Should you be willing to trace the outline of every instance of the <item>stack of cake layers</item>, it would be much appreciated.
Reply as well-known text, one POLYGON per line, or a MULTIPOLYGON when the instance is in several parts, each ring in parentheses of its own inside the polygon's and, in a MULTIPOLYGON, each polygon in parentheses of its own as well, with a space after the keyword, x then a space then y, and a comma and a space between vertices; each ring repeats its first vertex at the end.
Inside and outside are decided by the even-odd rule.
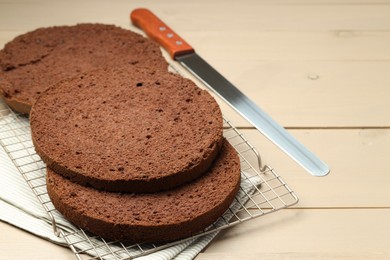
POLYGON ((29 114, 33 141, 36 151, 47 165, 47 189, 54 206, 69 220, 80 227, 106 239, 136 242, 162 242, 184 238, 202 231, 226 211, 234 199, 240 184, 240 170, 239 159, 233 147, 222 137, 222 115, 218 104, 208 92, 199 88, 191 81, 168 71, 166 62, 158 46, 151 41, 133 32, 110 25, 94 24, 82 24, 74 26, 62 26, 39 29, 19 36, 7 44, 0 52, 1 78, 0 85, 5 102, 17 112, 29 114))

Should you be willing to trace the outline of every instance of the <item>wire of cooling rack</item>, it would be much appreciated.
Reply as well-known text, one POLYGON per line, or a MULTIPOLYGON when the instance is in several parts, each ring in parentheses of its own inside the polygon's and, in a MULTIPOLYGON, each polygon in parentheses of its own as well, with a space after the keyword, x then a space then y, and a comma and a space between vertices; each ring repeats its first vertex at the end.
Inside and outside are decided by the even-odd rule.
POLYGON ((93 259, 129 259, 148 254, 178 245, 186 246, 200 237, 216 234, 216 232, 228 227, 236 225, 245 221, 265 215, 296 204, 299 200, 295 194, 270 165, 262 165, 261 156, 244 136, 228 120, 224 118, 224 136, 238 152, 241 163, 241 187, 233 203, 226 213, 204 231, 192 237, 175 242, 160 244, 127 244, 120 242, 109 242, 100 237, 92 235, 68 223, 54 207, 47 193, 45 180, 46 176, 46 169, 45 165, 35 151, 31 139, 30 127, 28 118, 15 113, 0 102, 0 143, 47 213, 48 219, 52 224, 55 234, 63 238, 79 260, 82 255, 89 255, 93 259))

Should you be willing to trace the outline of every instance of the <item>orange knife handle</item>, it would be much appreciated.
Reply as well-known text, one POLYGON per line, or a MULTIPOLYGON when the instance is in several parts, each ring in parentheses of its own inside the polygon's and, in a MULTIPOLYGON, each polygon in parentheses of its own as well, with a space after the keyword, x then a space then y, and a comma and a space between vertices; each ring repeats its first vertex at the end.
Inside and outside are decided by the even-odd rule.
POLYGON ((130 15, 130 18, 133 24, 141 29, 151 38, 161 45, 170 55, 174 59, 178 56, 185 54, 193 53, 194 49, 183 39, 177 34, 155 15, 147 9, 139 8, 132 11, 130 15))

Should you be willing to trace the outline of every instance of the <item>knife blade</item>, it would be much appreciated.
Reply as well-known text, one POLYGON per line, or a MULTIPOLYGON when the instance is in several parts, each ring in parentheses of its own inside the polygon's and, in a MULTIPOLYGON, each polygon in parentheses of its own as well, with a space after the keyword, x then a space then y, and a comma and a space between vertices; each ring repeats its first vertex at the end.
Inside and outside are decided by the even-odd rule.
POLYGON ((232 107, 236 111, 253 125, 264 135, 311 174, 314 176, 326 176, 330 171, 329 167, 314 154, 304 146, 243 93, 203 59, 198 55, 192 47, 154 14, 147 9, 141 8, 131 11, 130 18, 133 24, 141 29, 151 38, 161 45, 168 52, 172 59, 177 61, 203 83, 207 87, 232 107))

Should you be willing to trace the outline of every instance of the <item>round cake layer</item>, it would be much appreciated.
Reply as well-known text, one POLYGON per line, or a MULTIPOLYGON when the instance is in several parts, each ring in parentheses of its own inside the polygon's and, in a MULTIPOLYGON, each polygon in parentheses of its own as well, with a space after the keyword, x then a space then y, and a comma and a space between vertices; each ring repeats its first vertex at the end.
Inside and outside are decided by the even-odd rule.
POLYGON ((152 192, 169 189, 194 179, 206 172, 219 152, 222 142, 222 113, 214 98, 205 90, 200 89, 192 81, 168 72, 151 72, 139 69, 130 71, 112 70, 107 69, 90 72, 75 78, 63 81, 41 94, 31 110, 30 121, 33 141, 36 151, 46 163, 48 167, 80 184, 110 191, 129 192, 152 192))
POLYGON ((220 154, 215 162, 208 172, 197 180, 169 191, 149 194, 124 194, 101 191, 74 183, 51 170, 47 169, 47 187, 48 193, 56 209, 60 212, 70 221, 80 227, 106 239, 136 242, 158 242, 175 240, 191 236, 203 230, 215 221, 226 211, 232 202, 238 190, 240 182, 240 167, 238 155, 232 146, 226 140, 220 154))
POLYGON ((146 67, 152 70, 160 69, 166 71, 167 67, 166 61, 162 55, 158 45, 136 33, 112 25, 94 24, 80 24, 73 26, 58 26, 38 29, 19 36, 5 45, 4 49, 0 51, 0 87, 3 98, 9 106, 18 112, 27 114, 38 96, 47 88, 63 79, 68 78, 93 69, 110 67, 114 68, 119 67, 130 70, 136 67, 146 67))

